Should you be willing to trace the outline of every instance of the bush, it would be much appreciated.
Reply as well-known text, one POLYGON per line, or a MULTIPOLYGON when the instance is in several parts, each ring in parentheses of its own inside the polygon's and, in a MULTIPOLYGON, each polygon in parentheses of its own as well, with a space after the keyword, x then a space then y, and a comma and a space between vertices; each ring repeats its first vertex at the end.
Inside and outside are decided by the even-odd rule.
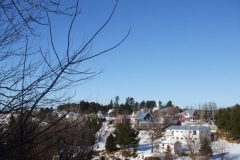
POLYGON ((108 152, 111 152, 115 150, 116 146, 115 145, 114 138, 112 134, 110 134, 107 138, 105 148, 108 152))

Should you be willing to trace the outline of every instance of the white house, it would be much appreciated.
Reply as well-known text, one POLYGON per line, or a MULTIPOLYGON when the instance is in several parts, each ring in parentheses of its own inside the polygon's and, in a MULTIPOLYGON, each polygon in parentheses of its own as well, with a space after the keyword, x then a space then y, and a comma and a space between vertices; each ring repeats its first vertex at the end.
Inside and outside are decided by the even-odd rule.
POLYGON ((66 119, 72 119, 73 118, 75 114, 73 112, 69 112, 66 116, 66 119))
POLYGON ((98 111, 97 114, 99 118, 103 118, 101 117, 103 116, 101 111, 98 111))
POLYGON ((145 129, 147 130, 153 127, 153 117, 150 113, 146 112, 139 112, 135 118, 135 126, 139 129, 145 129))
POLYGON ((211 131, 209 127, 205 126, 189 126, 185 125, 187 126, 171 126, 167 128, 164 136, 165 136, 165 140, 160 142, 159 145, 159 151, 162 153, 166 152, 167 146, 170 146, 172 153, 174 153, 181 152, 182 144, 186 144, 189 141, 193 142, 197 142, 199 143, 205 136, 210 142, 211 138, 211 131))
POLYGON ((106 113, 110 116, 112 116, 115 111, 115 109, 109 109, 108 113, 106 113))
POLYGON ((59 112, 58 113, 58 117, 61 117, 66 115, 67 113, 67 111, 63 110, 59 112))
POLYGON ((165 136, 167 141, 174 142, 181 141, 179 142, 185 143, 188 141, 194 141, 199 142, 204 138, 206 137, 208 141, 211 141, 211 130, 209 127, 205 126, 191 126, 187 125, 185 126, 171 126, 167 128, 166 129, 165 136))

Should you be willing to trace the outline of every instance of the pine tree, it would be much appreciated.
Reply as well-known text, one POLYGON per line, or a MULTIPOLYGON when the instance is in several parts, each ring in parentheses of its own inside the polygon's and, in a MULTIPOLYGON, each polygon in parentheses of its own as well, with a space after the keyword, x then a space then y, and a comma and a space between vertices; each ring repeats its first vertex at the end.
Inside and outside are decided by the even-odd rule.
POLYGON ((120 145, 121 148, 126 149, 126 148, 129 149, 130 147, 137 148, 138 144, 140 140, 138 137, 137 139, 139 132, 134 130, 129 123, 125 123, 127 124, 118 124, 116 127, 116 128, 114 132, 115 136, 116 144, 120 145))
POLYGON ((230 118, 230 123, 232 135, 234 137, 238 137, 240 134, 240 105, 235 105, 232 109, 231 107, 230 118))
POLYGON ((168 144, 167 147, 167 148, 165 152, 164 160, 172 160, 173 159, 172 150, 168 144))
POLYGON ((111 133, 107 138, 105 148, 108 152, 112 152, 116 147, 115 148, 114 137, 111 133))

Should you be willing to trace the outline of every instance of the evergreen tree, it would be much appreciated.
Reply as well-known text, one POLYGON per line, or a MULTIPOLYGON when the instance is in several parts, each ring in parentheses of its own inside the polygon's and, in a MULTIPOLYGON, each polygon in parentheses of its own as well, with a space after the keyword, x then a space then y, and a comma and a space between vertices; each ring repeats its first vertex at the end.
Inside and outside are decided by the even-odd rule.
POLYGON ((114 137, 111 133, 107 138, 105 148, 108 152, 112 152, 116 147, 115 148, 114 137))
POLYGON ((146 105, 145 101, 143 100, 140 104, 140 108, 144 108, 146 105))
POLYGON ((111 109, 113 108, 113 103, 112 98, 109 105, 110 110, 111 109))
POLYGON ((139 103, 137 102, 135 102, 134 107, 134 111, 137 111, 139 106, 139 103))
POLYGON ((120 100, 119 96, 116 96, 115 98, 114 107, 118 107, 119 105, 119 98, 120 100))
POLYGON ((240 104, 239 106, 238 104, 234 106, 230 108, 230 107, 228 108, 220 109, 216 115, 215 116, 215 123, 219 130, 224 131, 230 133, 228 136, 233 137, 238 137, 240 132, 240 104))
POLYGON ((165 154, 164 159, 165 160, 172 160, 173 159, 172 150, 168 144, 167 147, 167 148, 164 154, 165 154))
POLYGON ((229 131, 231 129, 230 124, 230 116, 231 108, 223 108, 225 109, 220 109, 218 113, 216 114, 214 120, 215 118, 215 124, 217 125, 218 129, 226 131, 229 131))
POLYGON ((168 101, 166 105, 166 107, 173 107, 172 101, 168 101))
POLYGON ((115 140, 116 144, 120 145, 121 148, 126 149, 126 148, 129 149, 130 147, 137 148, 138 144, 140 140, 138 137, 137 139, 139 132, 134 130, 129 123, 125 123, 127 124, 120 124, 116 125, 116 128, 114 132, 115 138, 115 140))
POLYGON ((231 109, 230 116, 230 126, 232 134, 233 137, 237 137, 240 136, 240 105, 236 105, 231 109))
POLYGON ((147 101, 146 103, 146 107, 150 109, 151 109, 156 106, 156 102, 154 101, 147 101))

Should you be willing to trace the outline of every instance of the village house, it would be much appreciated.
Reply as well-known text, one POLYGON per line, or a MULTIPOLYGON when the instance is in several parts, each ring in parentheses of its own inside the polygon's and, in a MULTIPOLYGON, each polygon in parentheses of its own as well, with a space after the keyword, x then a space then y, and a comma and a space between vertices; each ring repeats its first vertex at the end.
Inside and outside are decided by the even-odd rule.
POLYGON ((67 112, 68 111, 63 110, 59 112, 58 113, 58 117, 61 117, 66 116, 67 112))
POLYGON ((205 136, 209 142, 210 140, 211 142, 211 131, 209 127, 205 126, 190 126, 187 125, 183 126, 171 126, 167 128, 166 127, 165 138, 170 142, 174 142, 179 141, 183 143, 189 141, 195 141, 200 142, 205 136))
POLYGON ((70 112, 68 114, 67 112, 66 119, 67 119, 71 121, 73 118, 75 114, 76 113, 70 112))
POLYGON ((197 110, 186 110, 182 112, 180 116, 180 119, 179 120, 183 122, 188 121, 192 121, 190 122, 197 120, 198 120, 199 116, 199 114, 197 110))
POLYGON ((152 128, 153 126, 153 117, 150 113, 146 112, 139 112, 136 117, 135 120, 135 125, 137 128, 138 129, 145 129, 147 130, 152 128))
POLYGON ((131 123, 134 124, 135 124, 135 119, 138 113, 142 111, 133 111, 133 113, 131 115, 131 123))
POLYGON ((99 118, 97 114, 96 114, 90 113, 92 114, 87 114, 85 115, 85 119, 90 121, 94 120, 98 120, 99 118))
POLYGON ((205 137, 206 137, 208 141, 211 141, 211 131, 209 127, 203 126, 189 126, 185 125, 187 126, 171 126, 167 128, 164 136, 165 136, 164 140, 159 143, 159 151, 162 153, 166 151, 168 145, 169 146, 171 147, 172 153, 179 153, 181 152, 182 144, 186 144, 189 142, 193 142, 200 143, 201 140, 205 137))
POLYGON ((99 118, 102 118, 103 114, 102 116, 102 111, 98 111, 97 114, 99 118))
POLYGON ((126 123, 130 123, 131 117, 131 115, 118 115, 115 119, 115 123, 121 123, 125 124, 126 123))

